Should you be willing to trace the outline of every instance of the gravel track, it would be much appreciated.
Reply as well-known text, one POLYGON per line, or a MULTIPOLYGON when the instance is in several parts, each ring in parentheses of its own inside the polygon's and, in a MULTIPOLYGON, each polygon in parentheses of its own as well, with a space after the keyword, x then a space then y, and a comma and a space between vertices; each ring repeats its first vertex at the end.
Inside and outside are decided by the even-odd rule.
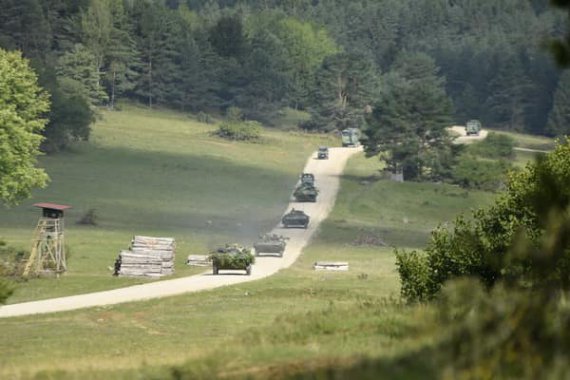
POLYGON ((329 160, 316 160, 316 153, 312 154, 305 167, 304 172, 314 173, 316 184, 320 191, 317 203, 303 203, 291 202, 288 206, 286 213, 293 207, 305 211, 311 218, 308 229, 286 229, 276 226, 272 232, 289 237, 287 245, 283 258, 269 257, 257 257, 250 276, 244 275, 239 272, 228 272, 220 271, 220 275, 214 276, 210 270, 201 274, 182 278, 154 282, 106 291, 7 305, 0 307, 0 318, 57 312, 159 298, 221 287, 261 279, 272 275, 294 263, 310 240, 322 221, 328 216, 334 205, 340 182, 340 178, 349 157, 361 150, 357 148, 330 148, 329 160))

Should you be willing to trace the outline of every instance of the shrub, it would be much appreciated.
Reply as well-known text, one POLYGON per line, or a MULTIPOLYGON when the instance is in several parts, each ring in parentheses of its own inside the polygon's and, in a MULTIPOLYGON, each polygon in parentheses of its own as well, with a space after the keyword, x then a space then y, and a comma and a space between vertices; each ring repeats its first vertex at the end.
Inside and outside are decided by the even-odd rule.
POLYGON ((511 164, 504 160, 495 161, 479 159, 471 154, 464 154, 459 157, 459 162, 452 168, 452 182, 459 185, 464 188, 485 190, 490 191, 495 191, 499 189, 504 182, 508 171, 512 168, 511 164))
POLYGON ((96 226, 98 217, 96 214, 96 210, 92 208, 91 207, 77 222, 77 224, 83 225, 87 225, 96 226))
POLYGON ((208 114, 204 112, 200 111, 196 116, 197 121, 207 124, 212 124, 214 121, 212 117, 208 114))
POLYGON ((396 262, 397 270, 399 274, 401 282, 401 294, 403 298, 412 301, 426 299, 431 292, 428 289, 428 283, 429 279, 428 270, 429 270, 426 256, 414 251, 410 252, 400 251, 396 250, 396 262))
POLYGON ((258 122, 252 121, 238 121, 226 120, 221 124, 216 133, 219 136, 226 139, 236 141, 252 141, 260 139, 261 135, 262 127, 258 122))
POLYGON ((468 147, 468 151, 473 154, 481 157, 498 159, 502 158, 505 159, 512 158, 514 153, 513 149, 515 144, 515 140, 509 136, 492 132, 482 141, 473 144, 468 147))

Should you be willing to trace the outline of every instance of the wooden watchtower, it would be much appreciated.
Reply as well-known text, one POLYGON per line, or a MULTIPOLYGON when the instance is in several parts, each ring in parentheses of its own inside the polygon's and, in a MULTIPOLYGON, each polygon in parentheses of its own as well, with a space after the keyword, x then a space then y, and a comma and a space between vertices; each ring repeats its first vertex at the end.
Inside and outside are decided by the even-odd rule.
POLYGON ((23 274, 24 277, 35 276, 45 273, 54 273, 58 275, 66 271, 67 268, 64 241, 64 210, 71 208, 71 206, 48 203, 36 203, 34 206, 42 209, 42 215, 39 220, 33 236, 32 247, 29 259, 25 267, 23 274))

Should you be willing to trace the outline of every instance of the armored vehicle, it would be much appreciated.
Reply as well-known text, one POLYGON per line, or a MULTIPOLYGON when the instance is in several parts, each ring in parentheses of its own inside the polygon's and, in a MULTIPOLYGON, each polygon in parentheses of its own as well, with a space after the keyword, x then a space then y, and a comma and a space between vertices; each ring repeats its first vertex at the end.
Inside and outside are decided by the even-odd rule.
POLYGON ((317 202, 318 190, 314 185, 307 183, 301 183, 294 191, 293 195, 296 201, 301 202, 317 202))
POLYGON ((328 159, 329 157, 329 151, 328 147, 322 146, 320 148, 319 146, 317 157, 319 159, 328 159))
POLYGON ((252 265, 255 261, 255 258, 250 249, 241 246, 236 244, 227 244, 225 247, 219 248, 212 252, 209 257, 212 262, 213 272, 214 276, 218 274, 220 269, 237 270, 245 270, 247 275, 251 274, 252 265))
POLYGON ((341 134, 342 146, 345 147, 356 147, 360 145, 360 130, 356 128, 347 128, 342 131, 341 134))
POLYGON ((310 217, 301 210, 296 210, 293 208, 290 212, 284 215, 282 219, 282 223, 285 228, 294 227, 307 228, 310 220, 310 217))
POLYGON ((467 136, 474 135, 478 136, 481 129, 481 123, 479 120, 473 119, 474 120, 469 120, 466 124, 465 128, 466 134, 467 136))
POLYGON ((300 177, 301 183, 302 184, 307 184, 314 185, 315 181, 315 178, 313 174, 311 173, 302 173, 300 177))
POLYGON ((274 255, 282 257, 285 250, 287 237, 275 234, 265 234, 261 236, 260 235, 260 239, 254 243, 255 256, 274 255))

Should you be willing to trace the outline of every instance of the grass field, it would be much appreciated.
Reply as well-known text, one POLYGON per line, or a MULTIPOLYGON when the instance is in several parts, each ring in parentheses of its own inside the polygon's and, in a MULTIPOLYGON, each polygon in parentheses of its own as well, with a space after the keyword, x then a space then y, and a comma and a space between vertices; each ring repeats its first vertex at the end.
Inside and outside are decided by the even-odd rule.
MULTIPOLYGON (((386 378, 395 377, 389 362, 403 353, 413 352, 433 343, 433 337, 419 333, 418 324, 429 310, 405 307, 397 301, 399 291, 392 247, 422 247, 431 229, 440 223, 452 220, 457 213, 492 202, 494 194, 464 190, 448 185, 406 183, 395 183, 378 179, 378 161, 357 156, 349 162, 335 208, 313 241, 293 267, 265 280, 199 293, 143 302, 40 316, 0 319, 0 377, 61 379, 200 378, 227 377, 279 378, 295 372, 327 365, 348 366, 364 358, 382 358, 387 361, 386 378), (350 261, 350 272, 326 273, 312 271, 312 262, 323 259, 350 261)), ((282 210, 272 199, 282 195, 285 199, 304 159, 295 155, 308 154, 317 141, 313 138, 301 143, 302 136, 268 134, 268 143, 254 148, 250 145, 223 144, 234 159, 225 161, 228 166, 241 162, 239 174, 248 173, 252 179, 245 184, 221 167, 227 191, 231 189, 249 204, 258 204, 259 228, 271 225, 282 210), (283 151, 295 164, 281 165, 274 161, 275 150, 295 149, 297 153, 283 151), (263 180, 255 196, 245 195, 252 182, 263 180), (271 196, 263 195, 263 186, 270 186, 271 196), (281 185, 271 184, 279 179, 281 185)), ((84 265, 74 264, 74 271, 83 268, 74 281, 81 290, 102 285, 115 286, 105 268, 89 271, 87 261, 105 266, 114 257, 94 260, 87 252, 78 254, 80 242, 95 255, 123 247, 142 218, 127 205, 139 206, 120 186, 122 177, 104 175, 107 170, 114 171, 113 164, 122 167, 117 159, 98 158, 108 163, 99 176, 101 188, 107 183, 118 185, 108 199, 123 191, 126 205, 116 211, 98 204, 91 206, 101 210, 101 226, 94 231, 73 226, 69 231, 79 240, 70 242, 76 260, 86 254, 84 265)), ((179 190, 175 195, 183 200, 177 208, 153 199, 141 205, 144 216, 163 205, 172 208, 164 224, 141 232, 173 235, 182 240, 183 249, 204 248, 212 237, 235 237, 241 232, 234 224, 243 211, 223 202, 220 206, 210 194, 185 195, 179 190), (224 227, 212 232, 206 229, 200 211, 224 227), (189 219, 189 225, 182 223, 185 211, 189 219), (210 202, 196 203, 196 198, 210 202)), ((198 126, 199 144, 174 162, 194 167, 191 158, 204 159, 196 151, 207 157, 213 153, 206 148, 223 143, 208 136, 208 126, 198 126)), ((118 139, 103 138, 100 128, 106 128, 112 135, 121 123, 104 122, 96 127, 96 148, 85 147, 85 153, 108 144, 127 144, 118 139)), ((22 212, 32 221, 36 216, 27 205, 3 219, 2 234, 9 230, 10 220, 26 225, 22 212)), ((140 149, 142 162, 156 148, 138 134, 132 134, 138 148, 122 148, 125 152, 140 149)), ((426 378, 425 368, 419 364, 406 369, 405 378, 426 378)), ((209 191, 211 187, 175 182, 180 186, 196 191, 209 191)), ((179 140, 176 128, 172 127, 173 140, 163 142, 163 149, 179 140)), ((147 172, 133 160, 130 169, 142 173, 147 172)), ((174 117, 171 122, 183 127, 187 121, 174 117)), ((42 286, 69 281, 43 280, 42 286)), ((38 289, 38 297, 57 292, 38 289)), ((79 189, 70 194, 79 202, 81 198, 79 189)), ((161 197, 161 191, 147 190, 149 195, 161 197)), ((75 210, 70 219, 78 217, 82 211, 75 210)), ((141 202, 145 197, 136 193, 135 198, 141 202)), ((148 134, 157 138, 155 128, 148 134)), ((153 115, 142 113, 143 117, 152 119, 153 115)), ((177 273, 189 274, 183 269, 177 273)))
POLYGON ((34 279, 17 285, 16 293, 7 302, 13 303, 106 289, 138 283, 145 280, 113 278, 109 269, 120 250, 127 248, 133 235, 172 236, 177 240, 176 276, 184 276, 200 271, 183 265, 188 254, 204 254, 216 245, 231 242, 251 243, 259 234, 273 227, 286 206, 292 188, 310 153, 320 145, 333 145, 337 141, 331 137, 273 130, 265 131, 262 143, 233 143, 212 136, 215 125, 201 124, 183 114, 126 106, 122 112, 104 112, 102 119, 95 124, 90 143, 77 145, 72 152, 42 157, 41 162, 51 177, 49 188, 34 192, 34 197, 18 207, 0 212, 0 237, 10 245, 29 250, 33 230, 40 212, 30 205, 36 202, 53 202, 73 205, 73 209, 66 212, 66 242, 69 249, 68 272, 59 279, 34 279), (91 208, 96 210, 99 225, 92 227, 79 226, 75 223, 91 208))

